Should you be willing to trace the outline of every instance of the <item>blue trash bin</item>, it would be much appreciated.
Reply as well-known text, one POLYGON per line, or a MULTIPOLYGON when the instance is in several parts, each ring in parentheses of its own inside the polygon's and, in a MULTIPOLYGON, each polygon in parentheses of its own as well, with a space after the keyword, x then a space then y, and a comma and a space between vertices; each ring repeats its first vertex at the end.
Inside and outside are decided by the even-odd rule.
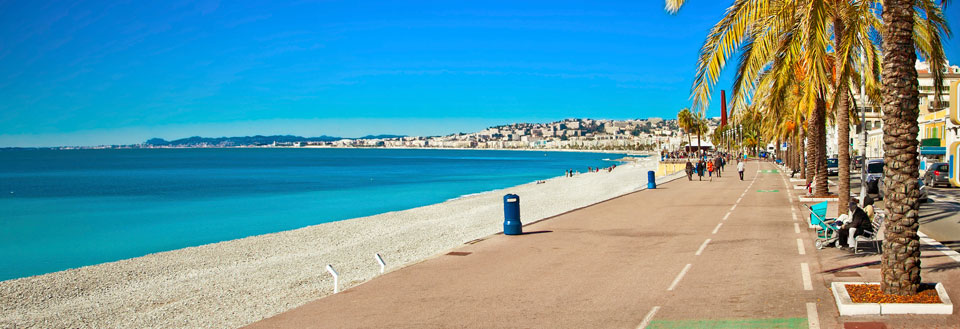
POLYGON ((505 219, 503 224, 504 228, 504 235, 518 235, 522 234, 522 224, 520 218, 520 199, 518 195, 514 194, 506 194, 503 198, 505 219))
POLYGON ((648 171, 648 181, 647 188, 650 189, 655 189, 656 187, 655 176, 655 172, 653 171, 648 171))

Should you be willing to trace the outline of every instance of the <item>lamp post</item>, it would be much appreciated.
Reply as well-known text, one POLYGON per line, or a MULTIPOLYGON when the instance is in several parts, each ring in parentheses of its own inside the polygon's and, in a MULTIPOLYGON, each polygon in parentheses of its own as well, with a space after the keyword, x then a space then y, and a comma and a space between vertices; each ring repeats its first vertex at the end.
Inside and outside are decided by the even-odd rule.
MULTIPOLYGON (((865 114, 867 110, 867 106, 865 94, 865 81, 864 74, 861 74, 860 98, 861 108, 861 119, 862 141, 862 158, 861 171, 860 186, 861 184, 860 193, 861 206, 863 202, 867 193, 866 181, 867 173, 867 134, 865 122, 865 114)), ((862 64, 864 61, 864 56, 862 51, 860 57, 862 64)), ((862 71, 865 68, 861 68, 862 71)))

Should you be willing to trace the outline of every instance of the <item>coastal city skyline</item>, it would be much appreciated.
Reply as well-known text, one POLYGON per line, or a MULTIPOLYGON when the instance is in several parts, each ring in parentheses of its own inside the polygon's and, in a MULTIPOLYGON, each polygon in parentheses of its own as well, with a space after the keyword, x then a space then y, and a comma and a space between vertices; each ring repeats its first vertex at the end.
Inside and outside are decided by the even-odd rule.
MULTIPOLYGON (((680 128, 676 119, 652 118, 625 120, 612 120, 581 118, 570 118, 551 122, 528 122, 491 126, 478 131, 426 136, 381 134, 356 137, 321 135, 300 136, 288 135, 219 136, 194 136, 172 140, 153 138, 136 144, 87 146, 67 145, 54 147, 67 149, 82 148, 212 148, 239 147, 266 147, 375 148, 379 147, 394 148, 506 149, 539 149, 616 150, 653 151, 663 147, 675 148, 684 143, 689 143, 696 134, 686 132, 680 128)), ((701 139, 704 145, 709 145, 709 133, 721 124, 721 117, 705 119, 706 129, 702 133, 701 139)))
MULTIPOLYGON (((154 4, 47 6, 40 3, 2 3, 0 30, 0 90, 0 146, 34 146, 132 144, 154 137, 230 136, 282 134, 356 136, 387 134, 428 136, 480 130, 489 126, 519 122, 548 122, 577 116, 620 120, 641 117, 671 117, 680 108, 690 106, 689 95, 698 50, 712 23, 721 17, 726 4, 710 2, 687 7, 675 15, 663 15, 660 2, 615 2, 596 4, 534 2, 521 4, 501 2, 479 4, 302 2, 264 6, 250 3, 230 4, 208 1, 186 4, 154 4)), ((729 72, 721 77, 707 116, 719 116, 718 92, 730 84, 729 72)), ((947 58, 959 58, 955 36, 945 42, 947 58)))

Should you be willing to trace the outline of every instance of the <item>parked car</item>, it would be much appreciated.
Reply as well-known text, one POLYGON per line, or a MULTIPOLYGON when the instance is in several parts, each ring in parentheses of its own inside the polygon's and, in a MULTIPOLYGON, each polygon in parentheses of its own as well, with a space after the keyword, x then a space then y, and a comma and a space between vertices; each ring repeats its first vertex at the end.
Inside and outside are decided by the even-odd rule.
POLYGON ((867 161, 867 174, 866 183, 868 193, 878 193, 879 189, 879 180, 882 178, 883 174, 884 161, 881 159, 873 159, 867 161))
MULTIPOLYGON (((919 201, 922 203, 928 201, 928 189, 923 180, 918 178, 918 183, 920 192, 919 201)), ((884 181, 881 176, 878 183, 878 199, 883 201, 884 197, 884 190, 885 186, 884 181)))
POLYGON ((827 168, 828 176, 833 176, 838 175, 839 169, 838 167, 839 163, 837 158, 831 158, 827 159, 827 168))
POLYGON ((941 162, 937 163, 934 163, 929 166, 923 178, 924 181, 927 186, 935 187, 939 184, 947 186, 951 186, 951 183, 949 181, 949 164, 945 162, 941 162))

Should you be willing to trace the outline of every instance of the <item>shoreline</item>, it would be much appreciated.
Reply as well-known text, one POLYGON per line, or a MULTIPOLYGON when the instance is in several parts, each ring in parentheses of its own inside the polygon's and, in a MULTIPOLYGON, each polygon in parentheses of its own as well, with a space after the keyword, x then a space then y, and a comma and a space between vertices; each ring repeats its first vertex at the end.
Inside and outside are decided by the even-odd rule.
POLYGON ((341 290, 358 285, 379 275, 379 269, 373 260, 373 253, 380 253, 386 261, 389 272, 434 256, 464 243, 502 231, 502 206, 499 199, 502 193, 516 193, 522 196, 522 217, 527 224, 641 189, 645 186, 646 170, 656 170, 656 157, 618 166, 613 172, 585 173, 572 177, 553 177, 540 184, 531 182, 507 188, 467 195, 432 205, 305 227, 297 229, 157 253, 124 260, 0 282, 0 326, 29 327, 145 327, 236 327, 282 312, 332 292, 332 280, 322 267, 332 264, 341 275, 341 290))
POLYGON ((62 147, 28 148, 0 148, 0 151, 7 149, 27 149, 68 151, 87 150, 151 150, 158 149, 162 150, 169 149, 359 149, 367 149, 374 150, 378 149, 387 150, 466 150, 489 151, 525 151, 548 152, 569 152, 592 153, 607 153, 631 155, 640 155, 653 156, 659 154, 656 152, 648 151, 626 150, 600 150, 578 149, 514 148, 464 148, 442 147, 350 147, 328 146, 304 146, 300 147, 286 146, 216 146, 214 147, 164 147, 110 148, 84 148, 62 147))

